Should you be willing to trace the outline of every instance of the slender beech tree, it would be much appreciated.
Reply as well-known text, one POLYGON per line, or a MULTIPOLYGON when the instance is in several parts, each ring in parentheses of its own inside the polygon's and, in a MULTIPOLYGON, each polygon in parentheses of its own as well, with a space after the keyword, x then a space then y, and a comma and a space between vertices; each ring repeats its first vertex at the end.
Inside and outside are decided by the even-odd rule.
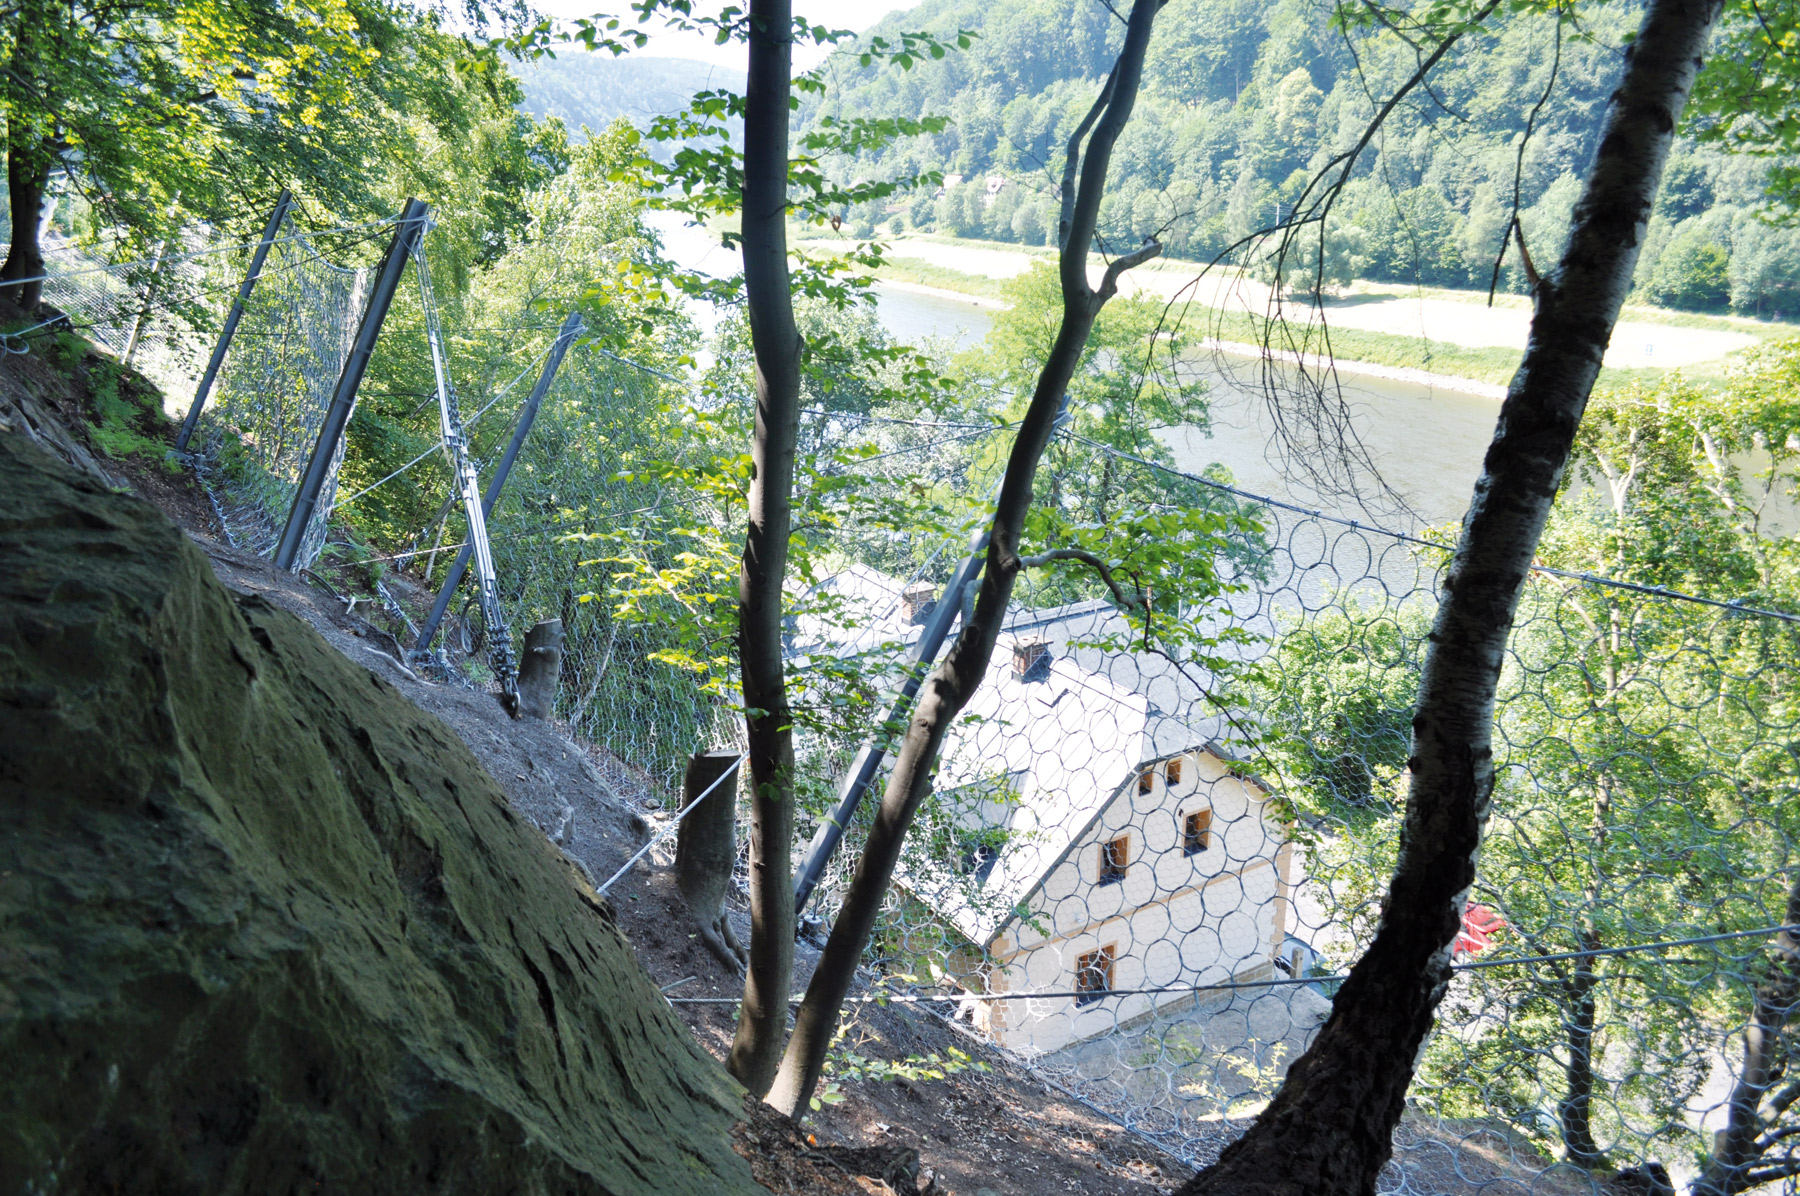
MULTIPOLYGON (((847 308, 865 283, 838 277, 842 262, 791 266, 786 231, 791 216, 819 223, 851 206, 875 203, 936 176, 837 184, 819 168, 825 155, 870 152, 898 137, 942 131, 945 119, 849 119, 805 136, 795 157, 789 133, 795 90, 823 91, 818 74, 791 75, 795 38, 831 45, 852 34, 795 18, 791 0, 752 0, 747 12, 734 6, 699 14, 695 0, 639 0, 631 5, 640 26, 658 16, 670 26, 747 44, 746 92, 701 91, 686 112, 657 118, 644 135, 652 141, 684 143, 668 165, 641 158, 632 168, 660 206, 697 220, 736 214, 743 265, 742 284, 673 273, 688 293, 743 302, 749 328, 756 389, 746 536, 739 566, 735 632, 750 765, 750 868, 751 942, 742 1010, 728 1063, 731 1074, 758 1096, 769 1090, 785 1041, 795 932, 791 853, 794 818, 793 701, 783 657, 784 584, 789 569, 803 384, 825 364, 806 345, 798 329, 793 298, 796 293, 847 308), (741 153, 730 134, 729 117, 743 119, 741 153)), ((578 19, 562 30, 548 19, 507 42, 511 52, 534 56, 561 42, 618 55, 644 46, 651 36, 619 16, 578 19)), ((880 59, 905 69, 925 57, 941 58, 951 46, 928 33, 902 33, 895 39, 870 38, 859 48, 863 64, 880 59)), ((848 256, 861 266, 879 265, 882 247, 864 243, 848 256)), ((857 351, 873 359, 893 358, 891 348, 858 342, 857 351)), ((964 48, 971 34, 948 39, 964 48)))
POLYGON ((756 394, 747 536, 740 569, 738 643, 751 775, 750 881, 751 945, 742 1009, 729 1060, 730 1072, 755 1094, 769 1091, 785 1036, 794 936, 791 846, 793 831, 793 744, 781 642, 783 588, 787 566, 801 383, 801 344, 791 299, 787 238, 792 27, 792 0, 751 0, 747 27, 748 65, 745 93, 741 217, 745 296, 755 362, 756 394))
MULTIPOLYGON (((792 1116, 804 1111, 818 1080, 858 963, 865 950, 915 812, 931 787, 933 766, 948 728, 984 678, 1020 570, 1043 562, 1022 555, 1021 544, 1038 464, 1052 433, 1060 405, 1101 308, 1115 294, 1121 274, 1161 253, 1154 240, 1110 263, 1097 287, 1090 283, 1087 264, 1114 146, 1129 120, 1138 93, 1153 22, 1166 0, 1136 0, 1128 18, 1123 47, 1098 97, 1070 139, 1063 177, 1060 232, 1061 327, 1042 369, 1013 446, 992 523, 983 572, 973 610, 946 657, 923 684, 847 894, 810 984, 767 1102, 792 1116)), ((1082 562, 1105 570, 1103 561, 1094 556, 1082 562)))
POLYGON ((1416 1059, 1451 976, 1451 948, 1471 884, 1494 785, 1492 734, 1496 690, 1512 620, 1590 392, 1633 274, 1672 139, 1721 5, 1720 0, 1650 0, 1611 100, 1561 263, 1535 288, 1536 307, 1525 357, 1510 386, 1443 588, 1414 714, 1410 788, 1399 855, 1375 938, 1346 980, 1313 1047, 1292 1066, 1280 1091, 1242 1139, 1179 1191, 1181 1196, 1370 1195, 1388 1158, 1416 1059))

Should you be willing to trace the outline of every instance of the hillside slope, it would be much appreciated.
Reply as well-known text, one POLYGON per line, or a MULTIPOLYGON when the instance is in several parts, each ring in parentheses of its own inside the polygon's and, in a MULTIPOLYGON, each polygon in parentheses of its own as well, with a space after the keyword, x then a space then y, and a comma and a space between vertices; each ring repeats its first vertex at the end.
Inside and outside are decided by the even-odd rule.
MULTIPOLYGON (((1534 258, 1555 261, 1619 61, 1619 50, 1642 14, 1635 2, 1587 13, 1579 36, 1558 37, 1554 17, 1504 10, 1463 40, 1434 72, 1433 83, 1397 108, 1333 210, 1327 282, 1360 278, 1486 290, 1510 221, 1517 174, 1521 220, 1534 258)), ((1156 235, 1173 255, 1206 262, 1248 234, 1289 214, 1313 173, 1359 138, 1378 101, 1396 92, 1416 66, 1416 55, 1394 37, 1334 28, 1334 7, 1303 0, 1171 0, 1157 24, 1145 67, 1144 91, 1117 148, 1100 231, 1116 247, 1156 235)), ((947 129, 831 166, 842 177, 897 177, 934 168, 947 174, 942 195, 925 188, 909 198, 901 227, 1035 245, 1053 237, 1062 150, 1109 71, 1123 28, 1106 6, 1083 0, 1026 0, 995 6, 972 0, 926 0, 885 18, 864 36, 893 38, 900 30, 979 34, 970 48, 902 70, 858 63, 854 44, 826 61, 827 90, 803 104, 803 126, 826 117, 948 116, 947 129)), ((1683 136, 1671 161, 1638 272, 1639 301, 1699 310, 1723 308, 1768 317, 1800 306, 1800 231, 1773 227, 1758 216, 1769 159, 1727 156, 1683 136)), ((893 228, 894 211, 875 203, 847 215, 858 235, 893 228)), ((1523 293, 1515 255, 1508 257, 1501 284, 1523 293)))
POLYGON ((413 1191, 747 1194, 762 1191, 729 1143, 740 1093, 676 1022, 638 967, 608 908, 564 857, 517 815, 459 738, 287 613, 220 586, 200 551, 152 507, 98 485, 10 434, 0 443, 0 897, 0 1054, 9 1064, 0 1095, 0 1190, 151 1192, 413 1191))

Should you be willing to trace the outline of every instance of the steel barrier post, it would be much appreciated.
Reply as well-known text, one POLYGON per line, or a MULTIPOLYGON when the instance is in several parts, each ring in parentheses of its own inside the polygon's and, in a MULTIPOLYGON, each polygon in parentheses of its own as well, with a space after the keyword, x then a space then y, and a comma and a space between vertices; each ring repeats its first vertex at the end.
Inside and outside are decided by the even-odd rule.
MULTIPOLYGON (((547 392, 557 373, 568 349, 583 328, 583 318, 578 311, 568 316, 550 350, 544 367, 522 410, 512 438, 481 501, 484 519, 491 516, 498 498, 547 392)), ((473 545, 465 543, 452 563, 431 612, 422 626, 415 645, 416 650, 427 650, 439 629, 444 616, 471 558, 473 545)))
POLYGON ((400 216, 394 236, 380 266, 374 287, 322 424, 316 444, 290 510, 274 559, 276 566, 292 571, 307 527, 315 511, 331 461, 355 405, 357 391, 405 267, 425 230, 429 208, 421 199, 409 198, 400 216))

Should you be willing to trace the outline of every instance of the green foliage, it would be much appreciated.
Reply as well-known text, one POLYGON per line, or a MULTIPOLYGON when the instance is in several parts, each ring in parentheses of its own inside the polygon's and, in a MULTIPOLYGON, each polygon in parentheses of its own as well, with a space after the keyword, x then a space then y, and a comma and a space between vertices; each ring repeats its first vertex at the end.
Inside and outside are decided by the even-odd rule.
POLYGON ((168 422, 162 411, 162 394, 141 377, 95 349, 75 333, 63 332, 41 343, 45 357, 55 369, 72 379, 86 396, 88 405, 86 431, 93 444, 110 457, 137 456, 173 472, 178 468, 169 461, 168 422))
POLYGON ((1712 235, 1706 224, 1690 220, 1663 248, 1643 292, 1645 298, 1660 305, 1693 310, 1710 310, 1723 307, 1731 296, 1730 254, 1712 235))
MULTIPOLYGON (((820 1091, 809 1100, 815 1113, 825 1105, 839 1104, 845 1097, 841 1086, 848 1083, 889 1083, 900 1081, 915 1083, 946 1079, 966 1071, 987 1072, 990 1066, 953 1046, 930 1054, 911 1053, 897 1059, 884 1059, 868 1052, 877 1042, 874 1029, 854 1013, 843 1021, 834 1037, 824 1064, 820 1091)), ((917 985, 920 979, 913 975, 893 973, 878 977, 869 995, 876 1006, 884 1009, 890 1002, 892 988, 898 984, 917 985)))
POLYGON ((1703 143, 1721 145, 1736 153, 1771 159, 1766 184, 1770 211, 1776 218, 1791 224, 1800 205, 1800 133, 1800 26, 1800 4, 1794 0, 1761 0, 1754 4, 1727 5, 1705 69, 1696 82, 1686 118, 1703 143))
MULTIPOLYGON (((1597 5, 1553 51, 1555 27, 1567 14, 1536 3, 1507 4, 1476 25, 1471 5, 1382 7, 1321 7, 1292 0, 1267 6, 1235 0, 1174 0, 1159 23, 1146 65, 1146 85, 1119 145, 1100 232, 1114 251, 1154 233, 1171 256, 1206 261, 1289 212, 1306 177, 1360 134, 1376 103, 1394 92, 1418 65, 1416 46, 1460 28, 1464 38, 1435 71, 1431 85, 1397 110, 1338 198, 1322 264, 1313 260, 1311 233, 1303 261, 1284 263, 1283 281, 1308 291, 1320 266, 1329 287, 1357 278, 1486 289, 1512 220, 1515 189, 1530 251, 1540 267, 1554 261, 1617 67, 1618 49, 1637 26, 1638 9, 1597 5), (1518 140, 1558 58, 1556 91, 1538 115, 1521 161, 1518 140)), ((849 45, 822 68, 833 90, 802 105, 802 120, 945 113, 949 126, 872 151, 841 154, 826 164, 837 177, 865 179, 961 174, 969 180, 908 213, 914 227, 951 235, 1038 244, 1053 225, 1063 147, 1111 65, 1111 18, 1103 6, 1056 0, 994 6, 963 0, 931 0, 874 28, 877 36, 898 27, 981 32, 967 51, 900 75, 863 70, 849 45), (992 176, 1008 183, 991 197, 983 184, 992 176)), ((1792 177, 1791 115, 1792 20, 1778 27, 1778 55, 1745 17, 1702 78, 1723 80, 1735 68, 1738 93, 1753 96, 1726 136, 1682 139, 1668 219, 1719 216, 1731 235, 1715 235, 1712 244, 1734 262, 1740 252, 1775 260, 1775 266, 1735 269, 1730 300, 1739 311, 1794 310, 1789 270, 1800 266, 1800 243, 1738 235, 1739 219, 1756 209, 1765 181, 1792 177), (1767 148, 1756 162, 1733 160, 1721 149, 1767 148)), ((1500 274, 1502 287, 1521 292, 1526 284, 1513 247, 1500 274)), ((1716 277, 1709 276, 1704 302, 1717 301, 1716 277)))
POLYGON ((1310 814, 1349 817, 1373 808, 1392 809, 1398 804, 1399 786, 1410 751, 1411 718, 1419 682, 1428 612, 1409 608, 1397 614, 1367 610, 1350 595, 1330 612, 1303 622, 1295 619, 1279 636, 1272 663, 1254 689, 1253 705, 1269 720, 1271 731, 1263 745, 1268 758, 1276 763, 1282 790, 1310 814))
MULTIPOLYGON (((787 614, 792 620, 819 619, 852 636, 860 619, 819 583, 853 560, 895 572, 912 572, 969 514, 966 497, 934 475, 948 463, 886 439, 860 417, 928 418, 938 411, 943 380, 930 360, 889 342, 868 311, 801 296, 795 310, 803 338, 803 419, 799 435, 787 614)), ((694 496, 687 517, 656 537, 622 529, 602 536, 621 617, 662 627, 671 643, 658 658, 689 673, 707 694, 729 705, 736 683, 737 578, 751 458, 735 449, 749 438, 754 369, 747 319, 741 312, 721 322, 712 366, 701 384, 707 407, 687 413, 685 431, 709 451, 652 467, 657 480, 694 496)), ((828 742, 852 741, 867 732, 899 654, 898 649, 866 658, 818 654, 789 678, 795 724, 828 742)))
POLYGON ((98 5, 81 0, 22 0, 0 26, 0 56, 9 64, 0 85, 0 113, 6 120, 8 152, 17 175, 47 179, 54 165, 64 165, 107 222, 132 230, 165 230, 173 207, 202 210, 221 204, 231 187, 221 168, 237 154, 250 130, 303 142, 327 126, 330 112, 344 105, 379 54, 360 31, 352 0, 330 0, 307 6, 270 3, 223 4, 207 0, 136 0, 98 5))
MULTIPOLYGON (((1497 711, 1494 806, 1471 899, 1498 909, 1509 926, 1500 949, 1508 954, 1568 956, 1537 967, 1471 971, 1450 990, 1445 1025, 1424 1054, 1422 1095, 1450 1118, 1502 1115, 1570 1160, 1597 1168, 1625 1141, 1705 1154, 1683 1115, 1707 1080, 1705 1061, 1721 1027, 1741 1025, 1750 999, 1729 947, 1652 957, 1580 955, 1603 948, 1757 928, 1780 921, 1799 827, 1789 798, 1800 779, 1790 745, 1795 714, 1788 683, 1800 651, 1791 625, 1657 596, 1657 587, 1764 608, 1800 611, 1796 540, 1780 523, 1800 493, 1800 442, 1794 439, 1800 343, 1760 349, 1715 394, 1674 379, 1594 395, 1578 436, 1576 457, 1539 551, 1542 564, 1623 584, 1619 587, 1552 572, 1532 577, 1517 618, 1497 711), (1591 1083, 1575 1064, 1583 1054, 1593 1059, 1591 1083)), ((1336 614, 1289 627, 1275 648, 1258 703, 1275 727, 1268 746, 1284 783, 1321 822, 1311 849, 1316 875, 1330 876, 1330 916, 1364 942, 1397 847, 1410 699, 1424 650, 1426 611, 1383 611, 1344 601, 1336 614)))

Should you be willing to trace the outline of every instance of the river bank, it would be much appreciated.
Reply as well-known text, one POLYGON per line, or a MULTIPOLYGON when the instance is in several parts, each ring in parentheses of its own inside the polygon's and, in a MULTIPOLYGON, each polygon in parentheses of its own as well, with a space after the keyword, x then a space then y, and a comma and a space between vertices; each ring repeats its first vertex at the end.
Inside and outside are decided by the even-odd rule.
MULTIPOLYGON (((1325 330, 1329 328, 1330 354, 1339 372, 1451 386, 1488 397, 1503 393, 1528 336, 1531 309, 1524 297, 1456 291, 1360 281, 1317 306, 1287 298, 1282 301, 1289 327, 1299 329, 1293 359, 1325 358, 1325 330)), ((1732 356, 1761 341, 1800 335, 1800 325, 1632 306, 1617 326, 1606 356, 1602 386, 1653 379, 1674 368, 1701 379, 1720 376, 1732 356)), ((882 286, 971 304, 987 311, 1004 309, 1007 281, 1055 257, 1049 249, 913 234, 891 240, 882 286)), ((1135 269, 1121 280, 1121 293, 1161 300, 1179 320, 1204 323, 1210 339, 1255 348, 1273 297, 1266 286, 1247 277, 1186 262, 1162 260, 1135 269)), ((808 246, 821 251, 841 248, 834 239, 812 238, 808 246)), ((1096 257, 1089 270, 1097 282, 1105 264, 1096 257)))
POLYGON ((1504 399, 1508 388, 1499 384, 1437 373, 1413 367, 1388 366, 1377 363, 1351 361, 1315 354, 1278 350, 1268 351, 1257 345, 1206 338, 1201 343, 1205 349, 1236 357, 1257 358, 1267 355, 1280 362, 1301 366, 1310 371, 1333 370, 1337 373, 1404 383, 1440 391, 1449 391, 1497 401, 1504 399))

